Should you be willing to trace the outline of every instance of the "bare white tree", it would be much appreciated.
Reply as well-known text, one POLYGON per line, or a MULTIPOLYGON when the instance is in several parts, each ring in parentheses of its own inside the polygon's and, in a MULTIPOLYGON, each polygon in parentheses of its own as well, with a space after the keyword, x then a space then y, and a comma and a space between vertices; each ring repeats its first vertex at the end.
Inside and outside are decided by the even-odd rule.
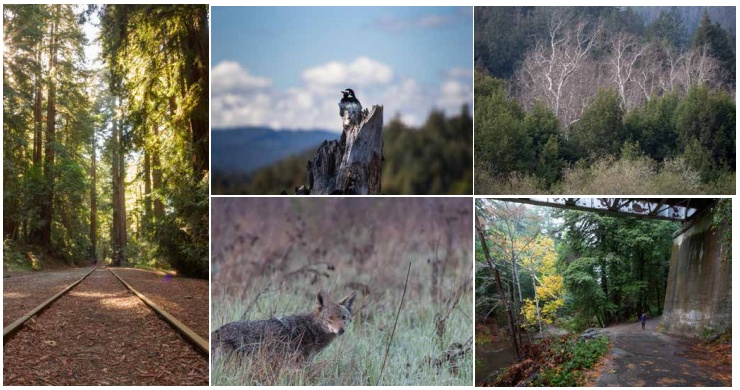
POLYGON ((685 58, 685 53, 679 51, 675 48, 671 46, 666 46, 662 52, 663 56, 661 57, 663 65, 659 76, 662 92, 673 92, 682 82, 681 68, 685 58))
POLYGON ((588 54, 596 47, 602 26, 590 26, 588 22, 581 21, 572 26, 572 19, 562 12, 557 10, 552 13, 548 23, 548 37, 546 41, 537 42, 532 50, 526 56, 515 76, 518 84, 518 90, 527 107, 542 98, 564 123, 570 123, 574 117, 572 111, 580 112, 580 107, 573 107, 569 105, 576 97, 572 95, 571 82, 574 78, 582 79, 580 72, 584 70, 584 65, 588 60, 588 54))
POLYGON ((643 55, 634 77, 635 82, 641 94, 644 101, 650 101, 653 96, 662 93, 661 84, 661 76, 663 72, 661 57, 661 52, 656 44, 647 44, 643 55))
POLYGON ((702 46, 688 51, 684 57, 683 64, 684 85, 683 86, 686 91, 694 85, 699 85, 706 84, 713 86, 719 82, 720 76, 720 64, 716 59, 709 55, 707 46, 702 46))
POLYGON ((616 85, 620 96, 622 109, 627 110, 639 104, 641 99, 638 95, 636 99, 629 99, 633 95, 632 86, 639 86, 638 80, 639 80, 638 62, 642 59, 649 46, 640 42, 639 38, 631 34, 623 33, 619 33, 611 37, 609 44, 611 48, 611 57, 607 60, 609 68, 611 72, 611 82, 616 85))
POLYGON ((547 35, 538 41, 526 55, 514 74, 513 93, 528 111, 538 100, 546 103, 559 119, 565 131, 580 118, 586 107, 592 102, 600 88, 615 88, 621 98, 621 106, 626 113, 657 96, 676 91, 684 93, 695 85, 707 84, 712 88, 721 86, 725 76, 717 59, 710 56, 707 48, 703 47, 682 51, 674 47, 656 42, 644 42, 637 36, 623 32, 616 33, 605 39, 601 24, 594 25, 584 21, 576 21, 561 9, 555 9, 549 14, 547 35), (600 45, 600 41, 604 43, 605 54, 600 61, 590 54, 600 45))

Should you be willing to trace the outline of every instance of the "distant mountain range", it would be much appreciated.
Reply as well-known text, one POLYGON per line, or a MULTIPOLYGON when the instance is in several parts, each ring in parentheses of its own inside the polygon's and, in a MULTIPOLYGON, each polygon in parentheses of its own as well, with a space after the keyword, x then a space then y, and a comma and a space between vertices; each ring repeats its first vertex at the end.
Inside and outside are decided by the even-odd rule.
POLYGON ((216 172, 236 172, 249 173, 255 170, 311 148, 316 148, 325 140, 338 139, 341 134, 324 130, 275 130, 265 127, 242 127, 238 128, 221 130, 215 129, 211 131, 211 171, 216 172))

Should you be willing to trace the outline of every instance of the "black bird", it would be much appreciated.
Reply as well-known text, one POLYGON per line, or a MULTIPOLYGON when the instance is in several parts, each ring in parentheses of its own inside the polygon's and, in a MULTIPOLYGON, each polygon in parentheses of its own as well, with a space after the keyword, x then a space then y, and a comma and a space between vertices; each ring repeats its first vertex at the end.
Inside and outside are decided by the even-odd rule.
POLYGON ((348 88, 341 92, 343 95, 343 97, 339 103, 340 112, 339 110, 340 117, 344 117, 345 112, 349 113, 349 124, 358 124, 361 119, 361 115, 362 107, 360 101, 356 98, 353 90, 348 88))

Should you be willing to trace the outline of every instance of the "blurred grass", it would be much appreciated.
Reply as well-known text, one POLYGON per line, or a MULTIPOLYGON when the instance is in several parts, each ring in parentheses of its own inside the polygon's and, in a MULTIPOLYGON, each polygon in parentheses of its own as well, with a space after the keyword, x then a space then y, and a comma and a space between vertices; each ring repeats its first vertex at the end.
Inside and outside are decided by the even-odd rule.
MULTIPOLYGON (((315 308, 317 291, 322 287, 336 301, 352 291, 358 292, 348 330, 307 364, 275 366, 262 361, 216 358, 212 363, 212 385, 376 385, 401 297, 408 263, 412 263, 408 289, 380 385, 447 385, 468 386, 473 384, 472 335, 473 329, 472 255, 472 203, 468 200, 440 199, 432 203, 436 213, 421 215, 413 199, 408 199, 393 213, 371 201, 351 202, 329 198, 300 200, 298 205, 282 208, 265 200, 215 198, 213 209, 213 224, 232 224, 238 233, 234 237, 214 239, 214 259, 212 282, 212 331, 232 321, 261 319, 307 312, 315 308), (235 211, 239 202, 253 213, 258 209, 270 214, 268 222, 257 212, 244 219, 235 211), (434 225, 421 230, 413 221, 415 214, 421 220, 432 218, 434 225), (454 354, 468 351, 459 358, 446 359, 448 349, 454 354), (278 236, 269 231, 283 229, 278 236), (271 238, 259 244, 263 236, 271 238), (350 207, 336 208, 339 203, 350 207), (451 215, 461 216, 457 222, 451 215)), ((274 199, 270 202, 294 202, 274 199)), ((217 231, 231 231, 221 226, 217 231)))

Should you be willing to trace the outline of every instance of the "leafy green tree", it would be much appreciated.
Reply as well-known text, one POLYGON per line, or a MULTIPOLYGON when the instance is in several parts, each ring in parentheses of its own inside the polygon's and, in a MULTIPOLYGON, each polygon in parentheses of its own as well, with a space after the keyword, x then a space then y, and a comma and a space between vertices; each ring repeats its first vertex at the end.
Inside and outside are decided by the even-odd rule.
POLYGON ((588 326, 593 320, 601 326, 616 322, 636 318, 638 312, 650 311, 657 314, 661 312, 665 294, 665 286, 672 249, 672 233, 677 226, 671 222, 607 216, 594 213, 566 211, 559 213, 564 220, 565 232, 559 251, 558 267, 563 271, 564 284, 572 300, 572 307, 579 318, 580 326, 588 326))
POLYGON ((617 155, 621 148, 622 144, 627 138, 626 130, 622 121, 623 111, 620 98, 617 92, 612 90, 600 90, 595 99, 584 111, 580 119, 570 128, 570 140, 577 148, 580 158, 608 155, 617 155))
POLYGON ((44 253, 69 262, 81 262, 88 253, 89 239, 86 220, 89 210, 87 199, 81 196, 90 185, 87 170, 90 163, 89 140, 92 130, 91 103, 86 90, 90 76, 84 68, 83 48, 86 42, 73 5, 7 5, 3 9, 5 45, 3 81, 4 85, 3 139, 4 147, 4 210, 3 221, 5 236, 18 242, 38 245, 44 253))
POLYGON ((536 174, 543 179, 548 186, 554 185, 561 177, 565 162, 561 156, 560 149, 560 140, 558 136, 552 134, 542 149, 540 153, 536 170, 536 174))
POLYGON ((527 169, 543 179, 548 186, 554 184, 559 178, 564 164, 560 155, 560 141, 559 137, 560 125, 558 118, 543 102, 537 102, 531 110, 525 114, 522 125, 523 130, 532 143, 532 148, 535 153, 533 164, 527 169))
POLYGON ((675 116, 679 101, 678 93, 669 93, 653 99, 629 113, 625 119, 625 125, 628 139, 639 142, 645 154, 658 161, 662 161, 672 155, 676 155, 677 145, 677 136, 675 122, 675 116))
MULTIPOLYGON (((710 161, 718 168, 734 169, 736 160, 735 153, 735 142, 736 107, 732 98, 724 90, 713 91, 705 85, 691 88, 686 96, 682 99, 677 108, 675 120, 679 144, 684 146, 684 152, 689 149, 692 156, 687 160, 697 162, 705 153, 694 143, 695 139, 699 145, 708 152, 711 157, 710 161)), ((714 178, 709 170, 703 169, 702 178, 706 183, 714 178)))
POLYGON ((699 25, 692 38, 691 43, 693 48, 708 47, 710 55, 719 60, 725 73, 724 75, 727 82, 734 86, 736 78, 736 71, 735 36, 717 23, 712 22, 706 10, 705 10, 699 25))
POLYGON ((607 306, 606 294, 600 286, 598 281, 601 276, 598 271, 599 269, 599 263, 598 259, 591 257, 584 257, 571 262, 563 272, 563 281, 566 288, 570 295, 572 308, 581 321, 588 325, 594 318, 600 327, 604 327, 607 323, 607 319, 605 313, 607 306))
POLYGON ((693 137, 685 144, 682 156, 690 167, 698 171, 702 178, 706 180, 710 180, 716 177, 717 173, 715 171, 716 165, 712 157, 711 151, 700 143, 696 137, 693 137))
MULTIPOLYGON (((139 178, 147 192, 138 196, 128 191, 125 196, 137 198, 136 220, 145 220, 133 232, 137 247, 147 246, 150 238, 155 245, 149 256, 162 258, 184 275, 207 277, 208 273, 208 76, 208 5, 105 5, 99 9, 103 55, 110 74, 111 93, 120 101, 120 111, 125 114, 116 124, 113 138, 119 140, 114 144, 124 155, 136 150, 139 159, 136 163, 139 178), (145 230, 146 240, 139 239, 139 229, 145 230)), ((114 203, 114 212, 125 216, 125 202, 118 198, 114 203)), ((120 178, 123 168, 112 174, 120 178)), ((124 217, 128 229, 131 218, 124 217)))
POLYGON ((505 82, 489 77, 476 73, 475 104, 475 156, 490 167, 491 171, 495 175, 506 175, 513 171, 527 171, 534 160, 535 154, 533 149, 532 140, 528 135, 523 123, 525 113, 516 100, 507 97, 505 91, 505 82), (478 80, 482 81, 479 87, 478 80))

